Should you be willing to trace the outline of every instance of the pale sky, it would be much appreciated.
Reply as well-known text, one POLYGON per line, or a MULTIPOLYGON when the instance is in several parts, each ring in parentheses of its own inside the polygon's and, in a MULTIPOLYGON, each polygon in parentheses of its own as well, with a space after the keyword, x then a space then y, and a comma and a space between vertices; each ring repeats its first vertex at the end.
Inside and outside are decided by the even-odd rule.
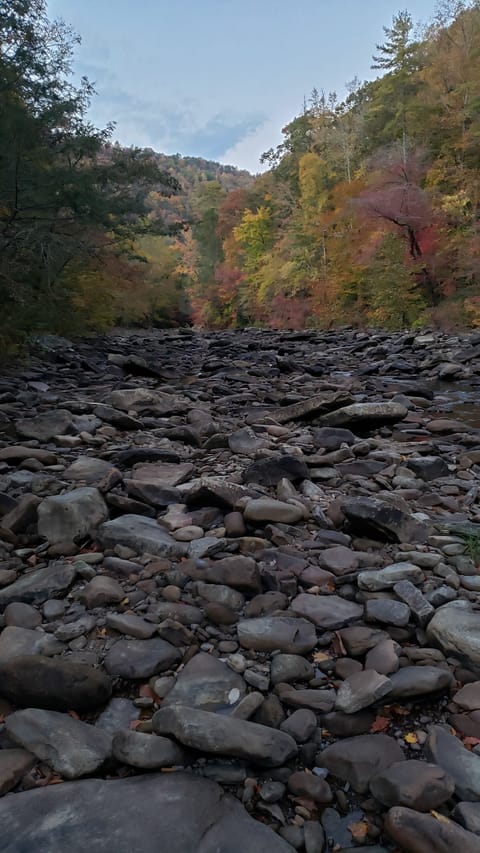
POLYGON ((258 172, 260 153, 282 142, 281 128, 301 111, 303 100, 314 88, 343 95, 345 84, 356 76, 364 81, 379 73, 369 70, 376 43, 383 42, 383 25, 390 26, 393 15, 407 7, 416 22, 428 22, 433 15, 435 0, 275 0, 47 0, 50 17, 61 17, 81 35, 82 43, 76 50, 75 70, 95 83, 98 94, 91 106, 90 117, 98 127, 116 121, 114 138, 123 144, 150 147, 162 152, 204 157, 258 172))

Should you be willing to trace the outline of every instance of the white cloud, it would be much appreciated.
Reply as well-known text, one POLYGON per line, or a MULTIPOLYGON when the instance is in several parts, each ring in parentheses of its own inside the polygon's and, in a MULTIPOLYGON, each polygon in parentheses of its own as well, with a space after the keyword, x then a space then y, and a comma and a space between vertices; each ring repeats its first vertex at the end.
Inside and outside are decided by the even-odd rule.
POLYGON ((260 158, 261 154, 273 147, 274 148, 282 142, 281 128, 292 118, 282 120, 278 117, 269 119, 253 132, 248 134, 228 150, 219 158, 222 163, 235 166, 241 169, 246 169, 254 174, 264 171, 268 168, 268 164, 260 164, 260 158))

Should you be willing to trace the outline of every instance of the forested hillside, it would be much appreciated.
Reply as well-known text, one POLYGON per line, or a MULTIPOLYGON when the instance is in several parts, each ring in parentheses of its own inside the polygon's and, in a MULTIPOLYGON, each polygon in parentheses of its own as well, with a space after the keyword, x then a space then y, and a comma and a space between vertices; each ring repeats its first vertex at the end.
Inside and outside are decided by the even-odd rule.
POLYGON ((382 75, 372 82, 352 81, 345 100, 314 90, 302 113, 284 128, 284 144, 264 155, 271 168, 248 189, 233 191, 226 197, 212 189, 211 205, 192 229, 200 259, 191 291, 194 319, 207 324, 230 325, 255 323, 292 327, 355 323, 397 327, 426 323, 477 323, 480 317, 479 151, 480 133, 480 4, 449 0, 440 4, 434 20, 418 39, 410 13, 401 11, 386 28, 383 43, 374 47, 372 65, 382 75), (207 216, 216 225, 207 242, 205 235, 207 216))
POLYGON ((45 0, 0 0, 0 291, 3 307, 0 330, 4 344, 40 329, 68 333, 123 324, 193 323, 214 327, 269 325, 277 327, 329 326, 351 324, 397 327, 431 324, 480 324, 479 144, 480 140, 480 1, 442 0, 432 22, 420 34, 408 11, 399 12, 385 29, 383 42, 372 47, 372 66, 380 75, 371 82, 350 82, 345 100, 315 88, 301 112, 283 129, 284 143, 262 157, 269 169, 254 179, 248 173, 202 159, 114 145, 114 125, 97 130, 88 119, 88 108, 95 91, 86 79, 77 87, 70 82, 73 53, 79 40, 66 24, 48 20, 45 0))

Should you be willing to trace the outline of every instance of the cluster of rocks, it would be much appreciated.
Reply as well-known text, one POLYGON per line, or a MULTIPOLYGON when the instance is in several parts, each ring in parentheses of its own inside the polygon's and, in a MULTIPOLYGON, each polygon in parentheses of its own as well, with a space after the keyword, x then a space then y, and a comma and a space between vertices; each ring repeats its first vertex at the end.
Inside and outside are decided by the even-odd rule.
POLYGON ((243 332, 207 334, 184 330, 149 334, 129 333, 73 344, 61 339, 44 339, 28 365, 4 374, 0 381, 0 771, 2 847, 5 851, 90 850, 252 853, 346 851, 443 853, 480 851, 480 433, 471 404, 468 420, 450 416, 452 391, 468 385, 472 397, 480 386, 480 335, 243 332))

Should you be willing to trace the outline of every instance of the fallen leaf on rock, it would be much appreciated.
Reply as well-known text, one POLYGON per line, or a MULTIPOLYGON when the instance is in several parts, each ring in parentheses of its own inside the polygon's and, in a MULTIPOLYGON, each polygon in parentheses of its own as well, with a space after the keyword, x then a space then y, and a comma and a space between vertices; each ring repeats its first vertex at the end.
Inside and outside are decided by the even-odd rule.
POLYGON ((479 744, 480 744, 480 739, 474 737, 468 736, 462 738, 462 741, 465 747, 470 750, 475 746, 479 744))
POLYGON ((140 725, 141 721, 142 720, 137 719, 130 722, 129 727, 129 728, 134 730, 140 725))
POLYGON ((330 656, 327 654, 323 652, 318 651, 313 654, 313 662, 316 663, 320 663, 331 660, 330 656))
POLYGON ((346 656, 347 653, 341 637, 338 631, 336 631, 334 639, 332 642, 332 647, 335 654, 339 656, 346 656))
POLYGON ((405 742, 409 744, 414 744, 418 743, 418 738, 416 734, 412 732, 411 733, 407 733, 404 737, 405 742))
POLYGON ((385 731, 389 726, 391 721, 388 717, 377 716, 370 729, 371 733, 376 733, 385 731))
POLYGON ((355 841, 363 842, 366 838, 368 834, 368 825, 366 821, 362 820, 358 822, 348 825, 348 828, 351 834, 355 841))
POLYGON ((451 822, 447 817, 438 812, 434 810, 430 810, 430 814, 440 822, 448 824, 451 822))

